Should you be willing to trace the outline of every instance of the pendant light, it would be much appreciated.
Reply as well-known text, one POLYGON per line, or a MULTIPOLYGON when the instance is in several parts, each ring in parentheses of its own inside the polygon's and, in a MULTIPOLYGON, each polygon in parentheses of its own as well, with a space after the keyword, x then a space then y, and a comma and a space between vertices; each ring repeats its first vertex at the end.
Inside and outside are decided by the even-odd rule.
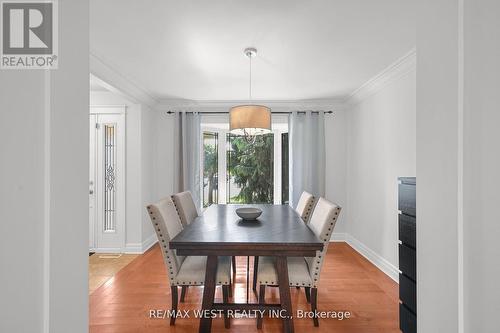
POLYGON ((244 136, 246 141, 250 143, 255 142, 256 136, 267 134, 271 132, 271 108, 261 105, 252 104, 252 58, 257 55, 257 50, 254 48, 246 48, 244 51, 245 56, 249 58, 249 104, 233 106, 230 110, 230 133, 235 135, 244 136))

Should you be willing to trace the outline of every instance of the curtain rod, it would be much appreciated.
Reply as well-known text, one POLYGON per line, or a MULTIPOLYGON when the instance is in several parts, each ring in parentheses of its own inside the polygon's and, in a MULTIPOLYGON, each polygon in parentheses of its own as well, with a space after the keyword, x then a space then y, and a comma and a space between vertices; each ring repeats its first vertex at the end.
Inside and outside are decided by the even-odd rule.
MULTIPOLYGON (((205 114, 207 115, 212 114, 229 114, 229 111, 224 111, 220 112, 197 112, 202 115, 205 114)), ((290 114, 293 112, 291 111, 277 111, 273 112, 270 113, 274 114, 290 114)), ((170 110, 165 113, 169 114, 174 114, 180 111, 170 111, 170 110)), ((333 111, 329 110, 330 111, 324 111, 325 114, 333 114, 333 111)), ((302 113, 306 113, 306 111, 298 111, 296 112, 300 114, 302 113)), ((186 111, 186 113, 193 113, 193 111, 186 111)), ((319 113, 319 111, 312 111, 312 113, 319 113)))

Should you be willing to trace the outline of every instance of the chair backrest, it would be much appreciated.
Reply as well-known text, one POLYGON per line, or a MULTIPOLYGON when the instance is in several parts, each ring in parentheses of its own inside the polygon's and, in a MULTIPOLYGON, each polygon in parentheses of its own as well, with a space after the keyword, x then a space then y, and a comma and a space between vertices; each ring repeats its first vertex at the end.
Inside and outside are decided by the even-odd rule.
POLYGON ((169 249, 169 244, 170 240, 175 237, 178 233, 182 231, 183 227, 181 223, 177 212, 171 198, 164 198, 158 202, 147 206, 147 209, 154 229, 158 237, 159 243, 165 264, 166 265, 171 285, 174 285, 174 281, 181 265, 184 260, 184 256, 177 256, 175 250, 169 249))
POLYGON ((191 192, 187 191, 182 192, 172 195, 171 197, 177 210, 179 216, 181 221, 182 225, 186 226, 187 225, 194 221, 194 220, 198 215, 197 209, 192 196, 191 192))
POLYGON ((308 192, 304 191, 301 195, 295 209, 297 212, 302 218, 306 224, 307 224, 310 218, 314 203, 315 199, 313 195, 308 192))
POLYGON ((323 198, 320 198, 315 207, 308 225, 309 227, 324 244, 323 250, 316 253, 316 257, 306 257, 312 280, 315 288, 318 283, 321 270, 326 252, 337 220, 341 211, 341 207, 323 198))

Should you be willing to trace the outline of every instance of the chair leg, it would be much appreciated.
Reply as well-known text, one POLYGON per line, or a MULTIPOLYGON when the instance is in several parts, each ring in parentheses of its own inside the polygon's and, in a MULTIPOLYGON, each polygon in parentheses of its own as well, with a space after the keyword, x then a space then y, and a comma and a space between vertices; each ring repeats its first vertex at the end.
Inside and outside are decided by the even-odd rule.
MULTIPOLYGON (((311 291, 311 309, 313 313, 315 313, 317 309, 317 288, 312 288, 311 291)), ((313 322, 315 327, 317 327, 319 326, 319 322, 317 316, 313 316, 313 322)))
POLYGON ((176 316, 175 315, 177 311, 178 305, 178 287, 176 286, 171 286, 172 304, 172 310, 173 314, 171 318, 170 319, 170 324, 171 326, 175 325, 176 316))
MULTIPOLYGON (((266 286, 262 284, 260 285, 259 296, 259 304, 265 304, 265 294, 266 286)), ((263 319, 261 314, 257 314, 257 328, 261 330, 262 326, 263 319)))
POLYGON ((228 295, 229 297, 233 297, 233 285, 231 279, 230 277, 230 279, 228 291, 228 295))
POLYGON ((256 291, 257 279, 258 266, 259 256, 255 256, 254 258, 253 273, 253 291, 256 291))
POLYGON ((310 289, 312 288, 308 287, 303 288, 305 289, 305 293, 307 302, 310 303, 311 303, 310 294, 310 289))
POLYGON ((232 271, 234 276, 236 276, 236 257, 234 256, 232 256, 232 271))
POLYGON ((187 290, 188 286, 182 286, 181 289, 180 302, 183 303, 184 303, 185 297, 187 290))
MULTIPOLYGON (((222 285, 223 303, 229 303, 229 296, 230 286, 228 285, 222 285)), ((227 315, 227 311, 225 311, 224 314, 224 325, 226 329, 230 328, 230 320, 228 316, 227 315)))

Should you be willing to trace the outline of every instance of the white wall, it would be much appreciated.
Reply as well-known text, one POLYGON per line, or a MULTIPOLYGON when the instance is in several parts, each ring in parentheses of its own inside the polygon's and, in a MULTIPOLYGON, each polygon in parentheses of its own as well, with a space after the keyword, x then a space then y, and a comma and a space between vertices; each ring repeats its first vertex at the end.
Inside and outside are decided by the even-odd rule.
POLYGON ((142 148, 141 144, 142 132, 141 124, 142 114, 141 105, 127 102, 126 129, 126 222, 126 240, 125 245, 128 252, 140 251, 142 244, 142 205, 142 148))
POLYGON ((45 174, 45 141, 44 124, 46 116, 44 112, 44 75, 38 71, 2 71, 0 78, 0 150, 1 154, 0 173, 2 186, 0 186, 0 235, 10 235, 0 241, 0 261, 1 265, 0 282, 1 293, 0 304, 0 332, 42 332, 44 303, 44 236, 45 194, 46 190, 44 182, 45 174), (16 309, 21 308, 32 314, 30 321, 24 320, 24 315, 16 309), (16 249, 16 255, 12 256, 12 249, 16 249), (29 246, 19 247, 19 244, 29 244, 29 246), (31 208, 26 209, 27 202, 31 208), (40 168, 33 168, 36 164, 40 168))
POLYGON ((500 290, 498 285, 500 246, 498 240, 500 229, 497 206, 500 201, 498 174, 500 168, 498 94, 498 82, 500 50, 498 41, 500 2, 492 0, 451 0, 438 2, 429 0, 421 2, 419 23, 418 50, 417 143, 417 218, 418 314, 419 331, 426 332, 498 332, 498 321, 500 290))
POLYGON ((332 115, 325 115, 325 169, 326 173, 325 178, 325 198, 341 206, 343 209, 335 227, 334 233, 332 236, 332 240, 338 239, 342 240, 346 237, 344 235, 347 229, 346 219, 347 211, 347 182, 346 178, 347 154, 347 141, 346 137, 347 133, 347 110, 338 110, 332 115))
POLYGON ((398 188, 397 177, 402 176, 415 176, 416 162, 415 106, 416 82, 414 66, 409 72, 387 83, 376 91, 356 103, 347 113, 347 208, 344 212, 347 216, 345 229, 354 242, 359 242, 394 267, 398 267, 398 225, 397 192, 398 188))
POLYGON ((150 218, 145 207, 149 204, 157 201, 158 194, 157 175, 157 129, 156 124, 157 112, 153 111, 148 106, 142 106, 141 132, 142 142, 141 140, 142 156, 141 160, 142 166, 142 193, 141 208, 142 216, 141 221, 142 247, 144 251, 157 241, 156 235, 152 227, 150 218))
POLYGON ((500 72, 500 45, 498 41, 498 33, 500 29, 500 2, 493 0, 465 1, 464 72, 464 173, 464 298, 465 332, 494 332, 498 330, 498 315, 500 311, 500 287, 498 283, 500 274, 500 244, 498 240, 500 233, 498 206, 500 202, 500 183, 498 175, 500 168, 500 116, 498 102, 498 80, 500 72))
POLYGON ((35 70, 0 70, 0 215, 0 233, 3 237, 0 243, 0 332, 40 332, 65 333, 69 331, 77 333, 88 332, 88 136, 88 51, 88 1, 59 1, 59 68, 51 71, 35 70))
POLYGON ((458 332, 458 309, 459 290, 458 257, 459 177, 459 84, 458 33, 459 0, 434 1, 419 1, 419 13, 417 41, 417 202, 417 306, 418 310, 417 325, 420 332, 458 332))
POLYGON ((174 115, 167 115, 165 111, 158 111, 156 115, 156 121, 157 143, 156 147, 157 163, 157 170, 156 168, 157 175, 156 179, 157 187, 157 199, 158 199, 170 196, 174 190, 174 174, 173 170, 174 166, 174 115))

